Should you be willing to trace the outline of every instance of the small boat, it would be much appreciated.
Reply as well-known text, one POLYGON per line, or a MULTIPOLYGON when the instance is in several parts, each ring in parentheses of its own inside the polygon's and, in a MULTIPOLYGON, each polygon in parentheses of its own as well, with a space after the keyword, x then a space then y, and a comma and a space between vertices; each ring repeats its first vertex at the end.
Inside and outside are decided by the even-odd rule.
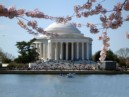
POLYGON ((69 78, 74 78, 74 75, 76 74, 72 73, 68 73, 67 76, 69 78))

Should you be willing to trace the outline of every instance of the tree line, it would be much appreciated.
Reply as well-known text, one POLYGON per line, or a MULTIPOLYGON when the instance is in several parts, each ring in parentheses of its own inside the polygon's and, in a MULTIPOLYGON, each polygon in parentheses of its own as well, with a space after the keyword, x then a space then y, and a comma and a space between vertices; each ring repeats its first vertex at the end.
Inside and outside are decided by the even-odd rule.
MULTIPOLYGON (((112 50, 110 50, 106 51, 107 56, 106 54, 105 62, 106 61, 116 61, 119 65, 120 67, 124 66, 128 66, 129 68, 129 48, 122 48, 120 49, 114 53, 112 50)), ((99 62, 100 52, 102 51, 97 51, 92 57, 93 61, 97 62, 98 60, 99 62)))

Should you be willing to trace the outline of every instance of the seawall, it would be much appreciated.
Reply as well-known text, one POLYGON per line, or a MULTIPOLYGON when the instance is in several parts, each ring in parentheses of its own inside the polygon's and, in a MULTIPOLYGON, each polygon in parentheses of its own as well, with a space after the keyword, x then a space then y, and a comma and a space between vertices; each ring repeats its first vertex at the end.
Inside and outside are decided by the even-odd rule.
POLYGON ((129 71, 99 71, 95 70, 97 71, 89 70, 62 70, 64 71, 58 70, 0 70, 0 74, 63 74, 61 73, 65 74, 69 73, 84 74, 129 74, 129 71))

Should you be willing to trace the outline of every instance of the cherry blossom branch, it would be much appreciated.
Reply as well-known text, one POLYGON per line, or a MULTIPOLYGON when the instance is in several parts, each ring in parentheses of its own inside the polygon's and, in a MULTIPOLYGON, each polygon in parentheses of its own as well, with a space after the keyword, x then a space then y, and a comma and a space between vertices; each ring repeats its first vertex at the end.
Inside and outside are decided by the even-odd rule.
POLYGON ((56 37, 58 36, 58 34, 54 34, 46 31, 44 31, 44 29, 40 27, 38 27, 37 21, 30 21, 22 17, 19 17, 27 21, 27 25, 21 20, 18 18, 17 19, 19 20, 18 23, 23 29, 28 30, 26 31, 30 33, 28 34, 38 35, 39 33, 47 36, 56 37), (35 30, 36 30, 37 33, 34 32, 34 31, 29 28, 30 27, 35 30))
POLYGON ((17 20, 19 20, 18 23, 19 26, 24 29, 28 31, 26 32, 29 32, 29 34, 37 35, 39 34, 35 32, 30 29, 29 28, 24 22, 19 19, 17 20))
POLYGON ((100 58, 99 59, 101 63, 105 60, 106 56, 106 51, 107 51, 109 46, 110 46, 108 42, 110 39, 107 35, 107 32, 103 32, 101 36, 99 36, 99 40, 102 40, 103 41, 103 45, 100 53, 100 58))
POLYGON ((37 9, 32 11, 27 11, 26 13, 24 9, 18 9, 18 10, 14 7, 7 8, 5 7, 1 4, 0 5, 0 16, 4 16, 9 18, 12 19, 15 17, 22 16, 26 15, 28 17, 37 18, 41 18, 53 20, 59 23, 65 23, 72 20, 72 16, 60 17, 55 17, 46 15, 42 12, 37 9))
POLYGON ((122 9, 123 8, 125 4, 128 0, 125 0, 120 9, 121 11, 122 9))

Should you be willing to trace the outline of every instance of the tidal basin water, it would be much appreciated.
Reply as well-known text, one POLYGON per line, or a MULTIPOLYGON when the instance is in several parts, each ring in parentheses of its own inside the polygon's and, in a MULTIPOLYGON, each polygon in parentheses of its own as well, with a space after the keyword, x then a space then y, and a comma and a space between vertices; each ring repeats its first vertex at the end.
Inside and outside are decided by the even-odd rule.
POLYGON ((61 77, 63 76, 57 75, 26 75, 10 74, 12 75, 4 74, 0 74, 0 97, 129 97, 129 75, 87 75, 77 75, 73 78, 61 77))

